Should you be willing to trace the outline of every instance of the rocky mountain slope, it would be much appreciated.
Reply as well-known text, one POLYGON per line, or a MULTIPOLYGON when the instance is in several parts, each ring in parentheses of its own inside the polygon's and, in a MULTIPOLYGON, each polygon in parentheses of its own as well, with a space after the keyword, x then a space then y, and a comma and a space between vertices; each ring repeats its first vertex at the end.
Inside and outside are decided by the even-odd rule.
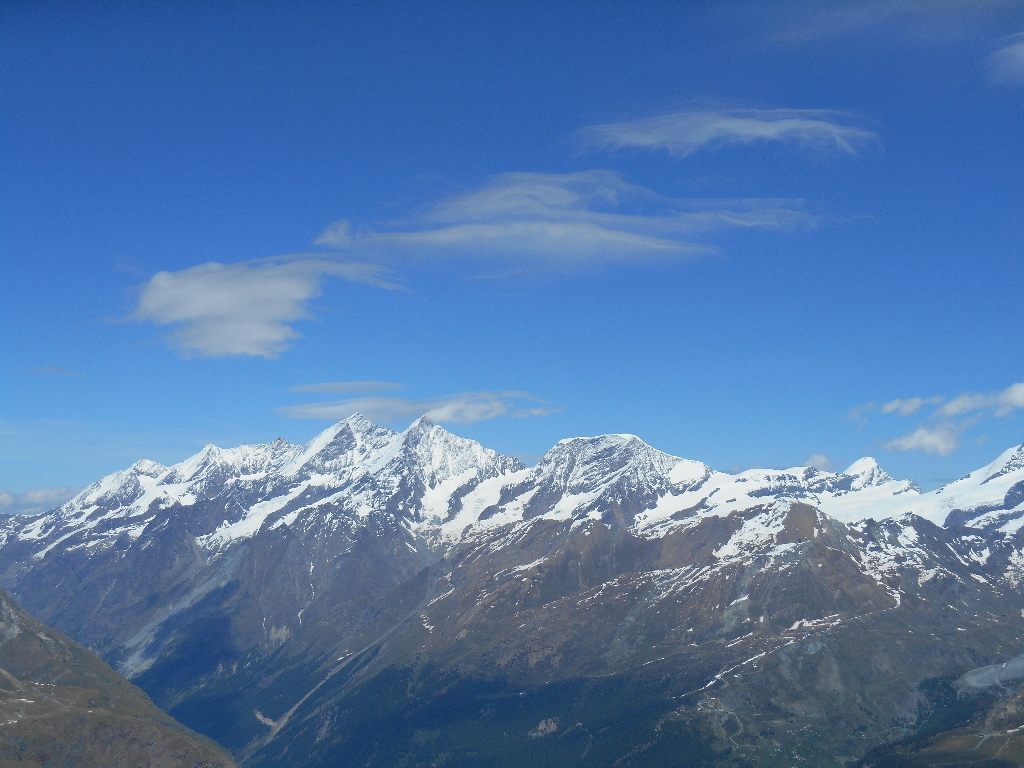
POLYGON ((214 745, 188 731, 151 703, 147 696, 86 649, 30 617, 0 591, 0 765, 28 765, 137 768, 141 766, 224 768, 235 765, 229 756, 214 745))
POLYGON ((181 721, 227 745, 244 765, 427 764, 443 758, 451 764, 672 765, 683 748, 695 763, 790 765, 797 758, 825 764, 859 759, 874 746, 904 737, 927 718, 927 683, 1019 654, 1024 626, 1024 445, 1009 450, 988 466, 930 494, 888 476, 872 459, 862 459, 840 474, 800 468, 726 474, 658 451, 630 435, 562 440, 531 469, 421 419, 399 434, 355 415, 299 447, 284 441, 225 450, 211 446, 172 468, 146 461, 104 478, 55 511, 0 521, 0 582, 37 615, 100 653, 181 721))

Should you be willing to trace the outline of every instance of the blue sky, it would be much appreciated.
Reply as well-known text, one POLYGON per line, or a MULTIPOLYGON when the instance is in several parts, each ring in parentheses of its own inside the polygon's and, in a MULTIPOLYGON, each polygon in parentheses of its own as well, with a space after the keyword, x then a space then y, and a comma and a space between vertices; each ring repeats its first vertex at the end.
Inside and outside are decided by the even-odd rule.
POLYGON ((632 432, 661 449, 727 470, 812 463, 841 469, 864 454, 928 489, 988 462, 1024 434, 1024 5, 975 2, 729 3, 366 3, 3 4, 0 22, 0 502, 9 511, 45 505, 141 456, 174 463, 210 441, 224 446, 283 437, 302 442, 351 409, 398 428, 425 411, 457 433, 530 461, 564 436, 632 432))

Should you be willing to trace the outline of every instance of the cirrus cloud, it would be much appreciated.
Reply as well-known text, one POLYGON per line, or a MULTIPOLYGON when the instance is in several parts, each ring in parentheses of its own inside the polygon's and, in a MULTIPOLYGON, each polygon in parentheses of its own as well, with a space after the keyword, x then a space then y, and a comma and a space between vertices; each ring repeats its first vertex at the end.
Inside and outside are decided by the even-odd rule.
POLYGON ((686 157, 698 151, 770 142, 791 144, 818 151, 836 151, 850 155, 858 155, 865 149, 880 143, 879 137, 873 132, 848 124, 849 116, 839 112, 824 110, 767 109, 687 111, 630 121, 591 126, 580 131, 579 136, 585 147, 600 149, 634 148, 664 150, 677 157, 686 157))
POLYGON ((990 80, 995 83, 1014 85, 1024 85, 1024 31, 1004 39, 1007 44, 990 55, 988 60, 990 80))
POLYGON ((444 256, 462 255, 488 259, 516 258, 518 262, 562 267, 589 263, 657 258, 693 257, 715 253, 719 250, 698 236, 725 229, 788 230, 816 225, 819 218, 807 212, 803 201, 788 199, 680 199, 661 196, 651 190, 625 181, 617 172, 597 169, 569 174, 509 173, 498 175, 473 190, 441 200, 414 215, 377 228, 355 228, 349 220, 336 221, 324 230, 315 243, 359 254, 400 254, 444 256))

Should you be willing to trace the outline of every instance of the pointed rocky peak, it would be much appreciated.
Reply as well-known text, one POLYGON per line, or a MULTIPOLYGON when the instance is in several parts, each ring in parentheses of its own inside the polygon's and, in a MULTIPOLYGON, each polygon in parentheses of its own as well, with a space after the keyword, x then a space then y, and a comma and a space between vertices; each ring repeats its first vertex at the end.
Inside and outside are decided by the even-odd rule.
POLYGON ((405 466, 406 470, 418 473, 430 487, 451 477, 472 472, 482 477, 490 477, 524 468, 521 462, 511 457, 504 456, 484 447, 478 442, 457 436, 431 421, 427 416, 422 416, 412 423, 408 429, 402 433, 398 449, 388 463, 392 464, 397 461, 405 466))
POLYGON ((357 412, 327 428, 298 450, 280 470, 282 475, 293 475, 304 469, 313 472, 325 472, 366 462, 388 446, 396 438, 396 432, 376 425, 357 412))
POLYGON ((856 478, 855 479, 851 490, 859 490, 880 485, 893 480, 878 464, 873 457, 863 457, 849 466, 842 474, 856 478))
POLYGON ((446 434, 451 434, 437 425, 425 415, 418 417, 402 434, 403 442, 407 445, 414 445, 427 438, 437 430, 446 434))
POLYGON ((221 449, 211 443, 205 446, 196 454, 173 467, 178 482, 190 479, 207 467, 219 461, 222 453, 221 449))
POLYGON ((389 430, 376 424, 358 412, 356 412, 334 426, 339 427, 342 425, 346 425, 353 435, 362 436, 374 435, 382 431, 394 434, 392 430, 389 430))
POLYGON ((118 498, 124 499, 127 493, 129 495, 141 492, 139 475, 148 476, 140 472, 134 472, 135 466, 126 470, 119 470, 109 474, 82 490, 79 494, 58 508, 60 516, 70 515, 75 516, 82 510, 92 505, 101 505, 107 500, 118 498))

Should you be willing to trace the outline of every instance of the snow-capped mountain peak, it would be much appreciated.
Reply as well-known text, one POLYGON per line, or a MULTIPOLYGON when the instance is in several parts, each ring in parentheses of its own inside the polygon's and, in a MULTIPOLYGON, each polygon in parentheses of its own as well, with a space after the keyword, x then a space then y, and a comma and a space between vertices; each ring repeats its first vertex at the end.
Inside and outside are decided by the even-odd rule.
POLYGON ((893 478, 882 469, 873 457, 863 457, 852 464, 840 474, 856 478, 850 490, 858 490, 893 481, 893 478))
POLYGON ((281 468, 281 475, 294 476, 301 472, 323 474, 361 465, 377 456, 393 442, 398 434, 392 430, 375 425, 360 414, 355 414, 328 427, 293 454, 281 468))
POLYGON ((849 522, 869 517, 879 520, 913 514, 924 518, 937 525, 961 525, 980 528, 996 528, 1009 535, 1024 527, 1024 444, 1007 450, 991 463, 935 490, 922 494, 915 484, 903 481, 907 488, 893 494, 894 482, 885 482, 873 487, 865 487, 858 493, 852 493, 822 508, 839 519, 849 522))
POLYGON ((592 491, 623 475, 631 475, 636 482, 651 481, 659 485, 665 484, 668 473, 682 460, 653 448, 634 435, 613 434, 594 437, 584 437, 562 440, 544 455, 534 469, 537 477, 570 493, 592 491))
POLYGON ((868 456, 837 474, 800 466, 785 470, 753 469, 733 475, 657 450, 634 435, 616 434, 560 440, 532 469, 420 417, 401 433, 374 424, 358 413, 328 427, 303 446, 282 439, 266 444, 223 449, 211 444, 171 468, 144 459, 129 468, 104 477, 57 510, 35 518, 16 536, 37 542, 41 553, 66 535, 94 547, 111 546, 125 530, 140 531, 170 509, 202 544, 218 552, 254 535, 264 526, 294 525, 307 532, 359 525, 373 514, 404 522, 409 532, 435 545, 503 525, 543 520, 598 520, 649 539, 697 524, 703 518, 765 508, 777 501, 807 503, 839 521, 893 518, 912 513, 941 524, 951 515, 952 523, 1017 530, 1024 525, 1024 445, 1010 449, 986 467, 926 495, 911 482, 894 480, 868 456))

